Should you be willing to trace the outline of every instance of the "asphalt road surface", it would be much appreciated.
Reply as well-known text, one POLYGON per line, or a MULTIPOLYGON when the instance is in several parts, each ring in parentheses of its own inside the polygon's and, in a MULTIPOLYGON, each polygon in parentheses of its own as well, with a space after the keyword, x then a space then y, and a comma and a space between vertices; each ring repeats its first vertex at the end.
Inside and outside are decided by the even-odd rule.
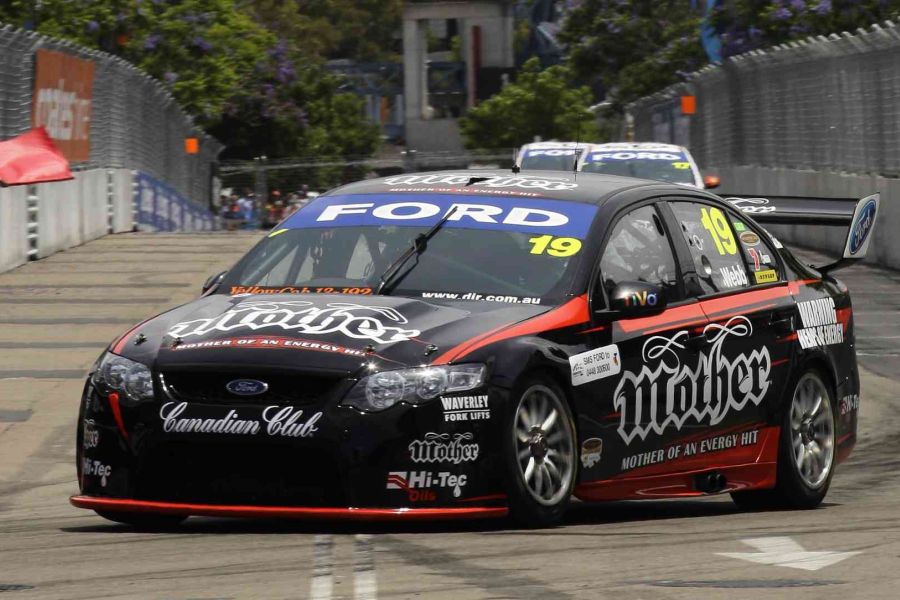
POLYGON ((3 600, 39 598, 138 598, 173 599, 278 598, 350 599, 399 598, 618 598, 868 598, 900 598, 900 417, 896 392, 900 383, 900 273, 855 266, 841 274, 852 290, 863 374, 859 442, 851 460, 840 467, 824 507, 813 511, 750 513, 738 512, 727 496, 694 501, 627 502, 576 506, 559 528, 541 531, 509 529, 505 522, 389 526, 316 524, 192 518, 176 533, 137 533, 70 506, 67 497, 75 492, 74 431, 83 374, 112 337, 150 314, 195 296, 206 276, 230 265, 258 238, 247 234, 128 234, 109 237, 0 275, 0 590, 3 600))

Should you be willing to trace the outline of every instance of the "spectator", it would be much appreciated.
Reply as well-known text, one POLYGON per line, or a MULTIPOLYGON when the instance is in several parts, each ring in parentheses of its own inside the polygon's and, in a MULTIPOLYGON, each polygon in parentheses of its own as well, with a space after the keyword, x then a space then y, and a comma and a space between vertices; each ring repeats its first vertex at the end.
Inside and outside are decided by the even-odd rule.
POLYGON ((242 196, 238 201, 238 203, 242 221, 242 228, 248 227, 252 222, 254 220, 255 206, 254 198, 252 193, 242 196))
POLYGON ((236 194, 232 194, 230 198, 227 202, 223 203, 223 213, 222 215, 225 222, 225 229, 231 231, 238 229, 243 223, 243 218, 241 210, 240 201, 236 194))

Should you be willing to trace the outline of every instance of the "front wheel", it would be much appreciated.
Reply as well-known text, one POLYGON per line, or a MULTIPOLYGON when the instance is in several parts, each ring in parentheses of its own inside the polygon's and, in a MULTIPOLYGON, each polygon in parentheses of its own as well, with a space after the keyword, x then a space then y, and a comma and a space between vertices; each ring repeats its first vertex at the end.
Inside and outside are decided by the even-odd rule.
POLYGON ((559 386, 549 380, 531 379, 522 386, 508 428, 510 440, 507 446, 507 463, 510 512, 513 519, 525 527, 547 527, 560 521, 569 503, 577 474, 576 435, 571 411, 559 386))
POLYGON ((821 503, 827 492, 834 472, 836 443, 835 436, 834 396, 823 375, 815 370, 807 370, 796 380, 790 405, 787 409, 783 418, 777 468, 777 481, 775 489, 733 493, 732 497, 740 507, 752 509, 783 507, 805 509, 815 508, 821 503))

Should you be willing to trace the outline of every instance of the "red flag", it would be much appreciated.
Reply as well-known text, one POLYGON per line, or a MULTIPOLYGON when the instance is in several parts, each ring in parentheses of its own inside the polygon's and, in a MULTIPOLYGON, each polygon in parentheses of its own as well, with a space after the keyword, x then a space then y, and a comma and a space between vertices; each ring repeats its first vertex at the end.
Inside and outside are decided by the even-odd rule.
POLYGON ((0 143, 0 184, 7 186, 39 183, 73 179, 68 161, 56 147, 43 127, 38 127, 24 134, 0 143))

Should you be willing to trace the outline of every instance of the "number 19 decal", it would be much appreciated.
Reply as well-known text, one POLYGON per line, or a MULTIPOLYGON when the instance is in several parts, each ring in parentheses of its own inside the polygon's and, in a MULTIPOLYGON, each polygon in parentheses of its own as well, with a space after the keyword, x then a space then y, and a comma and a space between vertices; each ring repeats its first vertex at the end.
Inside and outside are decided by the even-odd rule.
POLYGON ((534 238, 530 238, 528 242, 532 244, 531 254, 548 254, 555 257, 570 257, 577 253, 582 247, 582 242, 576 238, 562 237, 554 237, 551 235, 543 235, 534 238))
POLYGON ((705 208, 701 208, 701 224, 710 234, 720 255, 728 254, 732 255, 736 254, 737 248, 736 241, 723 212, 719 209, 714 207, 709 209, 705 208))

